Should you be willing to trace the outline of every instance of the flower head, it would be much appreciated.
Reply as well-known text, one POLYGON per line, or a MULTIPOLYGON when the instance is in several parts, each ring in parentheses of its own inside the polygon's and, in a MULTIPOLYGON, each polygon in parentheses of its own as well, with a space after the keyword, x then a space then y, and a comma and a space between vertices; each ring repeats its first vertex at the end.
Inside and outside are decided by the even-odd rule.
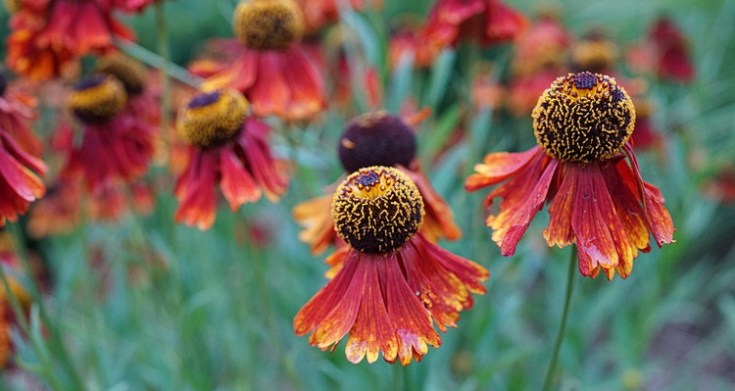
MULTIPOLYGON (((377 111, 364 114, 356 117, 349 122, 338 142, 337 150, 341 164, 348 174, 363 168, 377 165, 397 168, 411 179, 416 185, 425 205, 426 215, 421 229, 426 237, 434 241, 443 237, 454 241, 461 236, 461 232, 453 220, 453 214, 443 199, 433 188, 416 159, 416 133, 406 120, 398 116, 389 114, 383 111, 377 111)), ((310 244, 313 252, 318 253, 324 250, 330 244, 342 244, 342 239, 334 229, 334 222, 329 207, 332 198, 330 194, 301 203, 294 208, 294 218, 306 228, 300 233, 300 239, 310 244)))
POLYGON ((580 71, 600 72, 598 73, 610 72, 614 67, 619 55, 619 50, 617 45, 600 30, 593 30, 572 46, 570 52, 570 59, 573 69, 580 71))
POLYGON ((471 191, 506 181, 487 196, 486 205, 489 209, 495 197, 502 197, 499 212, 488 217, 487 225, 494 230, 492 238, 499 246, 503 255, 513 255, 519 241, 535 214, 548 202, 550 221, 543 235, 549 245, 565 246, 575 244, 578 251, 579 270, 582 275, 593 277, 603 270, 609 279, 617 272, 623 279, 630 274, 638 250, 649 252, 649 232, 659 246, 673 241, 673 223, 658 189, 641 178, 638 164, 629 141, 635 122, 635 110, 630 98, 614 79, 606 75, 582 72, 557 78, 539 99, 533 114, 534 131, 539 145, 523 153, 493 153, 486 156, 483 163, 475 166, 476 173, 467 178, 466 188, 471 191))
POLYGON ((376 361, 381 352, 384 359, 391 363, 398 359, 405 366, 414 359, 419 360, 428 352, 428 346, 440 347, 441 338, 432 325, 445 332, 447 326, 455 327, 461 310, 472 308, 473 300, 471 295, 486 292, 481 282, 490 276, 484 268, 468 260, 447 252, 424 238, 419 231, 423 218, 423 200, 418 190, 409 177, 393 167, 373 166, 360 169, 347 177, 335 191, 332 204, 336 231, 348 245, 338 250, 327 262, 339 268, 333 279, 302 308, 294 319, 294 328, 297 335, 311 334, 310 343, 325 350, 333 347, 349 333, 346 349, 347 359, 356 364, 366 357, 369 363, 376 361))
POLYGON ((326 106, 324 83, 318 70, 300 43, 300 39, 303 33, 303 16, 297 6, 290 0, 256 0, 245 3, 241 3, 235 10, 234 18, 234 29, 237 39, 228 41, 220 47, 226 53, 215 53, 221 62, 215 60, 214 71, 209 73, 202 86, 203 90, 210 91, 226 88, 233 88, 243 93, 252 106, 253 113, 259 116, 275 115, 288 120, 301 120, 311 118, 326 106))
POLYGON ((632 101, 623 88, 617 85, 614 79, 604 75, 587 72, 581 72, 556 79, 542 95, 532 113, 534 133, 538 143, 547 154, 560 160, 587 163, 594 160, 599 161, 608 159, 619 152, 632 134, 635 121, 635 111, 632 101))
POLYGON ((275 200, 286 191, 287 179, 281 164, 273 158, 267 140, 267 135, 270 129, 267 125, 247 116, 248 101, 236 90, 223 90, 210 93, 201 93, 192 98, 187 105, 180 110, 177 122, 179 133, 190 143, 188 164, 176 183, 175 194, 181 203, 177 209, 175 219, 188 225, 195 225, 200 229, 209 229, 215 220, 216 204, 215 188, 218 184, 233 211, 245 203, 257 201, 263 192, 270 200, 275 200))
MULTIPOLYGON (((143 174, 147 169, 153 153, 154 129, 136 110, 132 110, 124 85, 115 77, 99 73, 86 77, 75 84, 67 99, 67 106, 82 124, 81 144, 70 146, 68 161, 62 173, 68 177, 82 176, 90 190, 100 189, 107 181, 120 180, 128 182, 143 174)), ((69 124, 63 123, 58 132, 68 132, 69 124)))

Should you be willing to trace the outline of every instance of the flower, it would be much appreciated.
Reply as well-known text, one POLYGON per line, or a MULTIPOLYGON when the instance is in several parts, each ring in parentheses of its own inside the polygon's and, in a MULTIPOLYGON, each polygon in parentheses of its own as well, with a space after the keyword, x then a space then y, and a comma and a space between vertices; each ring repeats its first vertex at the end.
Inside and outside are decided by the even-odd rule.
POLYGON ((176 182, 175 193, 180 202, 175 217, 176 221, 204 230, 210 228, 215 219, 216 199, 214 189, 218 185, 233 211, 238 209, 242 204, 258 200, 262 193, 273 202, 287 190, 287 178, 281 166, 273 157, 267 142, 267 136, 270 129, 266 124, 247 116, 248 102, 239 92, 229 89, 196 95, 179 113, 176 126, 183 138, 190 144, 189 163, 176 182))
POLYGON ((113 53, 100 58, 96 68, 97 72, 112 76, 121 82, 127 96, 126 108, 130 113, 136 117, 144 120, 154 126, 158 126, 160 121, 160 109, 159 98, 149 86, 146 69, 142 64, 131 58, 118 53, 113 53))
POLYGON ((8 66, 15 71, 34 80, 47 80, 58 76, 71 61, 81 56, 91 53, 100 53, 114 49, 114 37, 130 40, 134 39, 133 32, 112 17, 114 4, 107 0, 42 0, 40 1, 21 1, 17 10, 10 20, 11 33, 8 39, 8 66), (77 23, 83 19, 84 23, 77 23))
MULTIPOLYGON (((426 207, 426 214, 421 232, 430 240, 435 241, 442 237, 452 240, 458 239, 461 235, 459 227, 454 223, 452 212, 442 198, 432 187, 416 158, 416 139, 414 131, 401 117, 388 114, 383 111, 365 113, 351 120, 341 137, 338 146, 338 155, 345 172, 349 174, 361 168, 377 165, 395 167, 408 176, 417 187, 426 207)), ((312 252, 316 254, 323 252, 330 244, 342 245, 338 235, 334 230, 333 216, 329 214, 333 188, 329 188, 324 196, 303 202, 295 207, 293 213, 295 220, 305 227, 298 237, 310 245, 312 252)))
POLYGON ((42 149, 41 141, 36 137, 31 128, 31 124, 37 117, 36 111, 37 99, 10 85, 6 77, 4 72, 0 69, 0 127, 10 134, 23 150, 36 157, 40 157, 42 149))
POLYGON ((630 50, 628 54, 628 61, 632 69, 639 72, 650 73, 661 79, 686 83, 691 81, 695 71, 689 53, 689 45, 684 35, 671 19, 664 17, 659 17, 649 31, 646 41, 630 50))
POLYGON ((346 355, 349 362, 358 363, 366 356, 369 363, 376 361, 381 351, 385 361, 393 363, 397 358, 405 366, 415 359, 419 362, 428 350, 428 346, 439 347, 442 339, 434 328, 434 322, 441 331, 446 331, 447 326, 455 327, 460 311, 471 308, 473 303, 472 293, 481 294, 485 292, 482 282, 490 276, 486 269, 471 261, 445 251, 426 239, 419 230, 424 216, 424 203, 416 186, 402 171, 391 167, 373 166, 360 169, 347 177, 335 191, 332 203, 335 231, 348 245, 338 250, 331 256, 328 263, 341 265, 334 278, 303 306, 294 319, 293 324, 296 335, 310 334, 310 343, 324 350, 333 349, 347 334, 346 355))
POLYGON ((437 0, 429 14, 424 33, 427 38, 441 47, 455 46, 460 40, 475 40, 484 45, 506 42, 515 39, 528 23, 524 15, 505 4, 500 0, 437 0))
POLYGON ((275 115, 288 120, 300 120, 312 117, 326 106, 324 83, 318 70, 299 42, 304 30, 303 14, 291 0, 254 0, 246 3, 240 3, 235 10, 234 21, 234 30, 238 40, 230 40, 225 47, 231 52, 222 57, 229 60, 215 73, 207 78, 202 85, 203 90, 210 92, 222 88, 233 88, 242 92, 251 103, 253 113, 259 116, 275 115))
MULTIPOLYGON (((82 139, 80 145, 72 146, 63 175, 70 177, 80 175, 85 179, 88 189, 93 191, 104 187, 107 181, 118 180, 131 181, 145 172, 150 163, 154 147, 154 129, 150 124, 128 105, 128 96, 122 83, 112 76, 101 74, 94 74, 77 82, 67 99, 67 105, 70 110, 82 124, 82 139)), ((69 124, 61 124, 61 132, 69 124)))
POLYGON ((503 197, 498 213, 491 213, 486 224, 493 229, 492 239, 496 242, 505 256, 513 255, 520 239, 538 210, 549 202, 550 223, 543 233, 547 243, 561 247, 577 244, 579 271, 584 276, 596 277, 602 269, 610 280, 616 272, 625 279, 630 273, 638 250, 649 251, 649 231, 659 246, 673 241, 673 223, 658 189, 641 178, 639 167, 629 141, 635 122, 635 109, 627 93, 609 76, 587 72, 558 77, 539 99, 532 115, 535 136, 539 145, 525 152, 515 153, 500 152, 487 155, 482 163, 475 166, 475 173, 465 180, 466 190, 472 191, 506 181, 486 197, 486 208, 490 208, 495 197, 503 197))

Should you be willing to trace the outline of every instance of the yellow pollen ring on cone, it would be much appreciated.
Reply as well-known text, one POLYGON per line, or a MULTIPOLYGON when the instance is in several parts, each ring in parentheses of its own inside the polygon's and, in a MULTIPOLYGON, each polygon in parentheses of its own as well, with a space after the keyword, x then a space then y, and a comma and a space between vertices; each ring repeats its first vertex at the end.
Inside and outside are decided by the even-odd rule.
POLYGON ((248 103, 244 96, 235 90, 226 89, 197 95, 184 107, 180 109, 177 119, 177 130, 184 139, 191 144, 203 148, 216 147, 232 139, 241 129, 247 114, 248 103))
POLYGON ((286 48, 296 41, 300 40, 304 32, 304 17, 299 7, 292 0, 254 0, 238 4, 234 12, 233 23, 234 35, 247 47, 259 50, 277 50, 286 48))
POLYGON ((332 212, 337 235, 355 249, 368 253, 386 253, 397 250, 417 232, 422 224, 424 213, 424 203, 418 189, 408 176, 396 168, 380 166, 370 166, 351 173, 338 187, 333 197, 332 212))

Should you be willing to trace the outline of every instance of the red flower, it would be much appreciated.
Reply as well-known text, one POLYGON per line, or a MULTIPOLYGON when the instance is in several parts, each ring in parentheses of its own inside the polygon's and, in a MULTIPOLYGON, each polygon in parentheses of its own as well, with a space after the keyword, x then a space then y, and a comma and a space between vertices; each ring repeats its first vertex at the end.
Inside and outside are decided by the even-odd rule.
POLYGON ((419 362, 428 351, 428 346, 439 347, 442 339, 434 329, 433 324, 443 331, 448 327, 455 327, 460 311, 471 308, 473 303, 472 293, 479 294, 486 292, 482 282, 490 276, 485 269, 473 262, 445 251, 423 237, 418 231, 423 218, 423 201, 416 188, 408 177, 395 168, 373 166, 360 169, 352 174, 337 188, 333 204, 336 232, 349 244, 332 255, 328 263, 341 265, 335 276, 294 317, 294 330, 297 335, 310 334, 310 343, 324 350, 333 349, 347 334, 346 355, 349 362, 358 363, 366 356, 368 362, 375 362, 382 351, 383 359, 391 363, 398 359, 405 366, 415 359, 419 362), (389 219, 379 217, 386 213, 395 218, 389 219))
POLYGON ((22 149, 36 157, 40 157, 42 149, 41 141, 36 137, 31 128, 31 123, 35 120, 37 116, 35 111, 37 102, 35 98, 9 85, 4 73, 0 70, 0 128, 8 132, 13 139, 17 142, 22 149))
POLYGON ((267 140, 267 135, 270 129, 266 124, 251 118, 246 118, 247 102, 236 90, 223 90, 218 92, 196 95, 179 114, 177 126, 181 134, 191 145, 189 163, 176 182, 175 194, 181 203, 176 213, 175 220, 190 225, 195 225, 202 230, 210 228, 215 219, 216 205, 215 187, 219 185, 223 195, 233 210, 237 210, 243 203, 257 201, 263 192, 269 200, 275 200, 287 190, 287 179, 280 164, 272 156, 267 140))
POLYGON ((251 2, 239 4, 235 11, 235 32, 238 39, 229 41, 225 46, 229 52, 222 57, 229 60, 203 83, 202 88, 207 91, 211 91, 223 88, 233 88, 242 92, 251 103, 254 114, 260 116, 275 115, 288 120, 298 120, 310 118, 323 109, 326 103, 323 81, 318 70, 298 41, 303 33, 303 16, 297 6, 291 0, 256 0, 251 2))
POLYGON ((650 30, 646 41, 639 46, 632 48, 628 55, 628 60, 632 68, 641 72, 651 72, 661 79, 688 83, 694 76, 695 71, 689 53, 689 45, 684 35, 676 25, 669 19, 665 17, 659 17, 650 30))
POLYGON ((134 34, 129 29, 112 18, 113 4, 110 0, 41 0, 21 2, 21 6, 10 20, 11 34, 8 39, 8 64, 10 68, 21 74, 35 80, 45 80, 58 76, 66 64, 73 59, 86 54, 103 52, 114 48, 114 36, 129 40, 134 39, 134 34))
MULTIPOLYGON (((97 74, 82 80, 76 84, 68 99, 68 106, 83 124, 81 144, 71 148, 68 161, 63 174, 70 177, 81 175, 85 179, 88 189, 95 190, 104 186, 107 181, 118 180, 131 181, 145 172, 149 165, 154 149, 154 128, 126 105, 127 95, 122 84, 114 77, 97 74)), ((62 132, 64 127, 69 124, 62 124, 62 132)))
MULTIPOLYGON (((304 16, 305 25, 307 33, 317 33, 320 29, 326 25, 337 21, 339 17, 341 1, 337 0, 295 0, 295 3, 298 5, 304 16)), ((366 3, 373 2, 375 6, 379 6, 382 0, 374 0, 370 1, 358 0, 348 0, 349 7, 355 10, 360 10, 364 8, 366 3)))
POLYGON ((57 182, 50 186, 46 195, 38 202, 34 206, 30 211, 27 224, 28 235, 37 239, 43 238, 47 236, 65 234, 72 232, 80 223, 81 219, 82 199, 81 182, 71 178, 58 178, 57 182))
POLYGON ((401 29, 392 35, 390 40, 388 54, 388 62, 392 70, 395 69, 403 57, 407 55, 411 56, 413 62, 413 66, 417 68, 430 68, 434 63, 441 50, 440 46, 427 40, 423 33, 407 29, 401 29))
POLYGON ((486 205, 489 210, 495 197, 503 197, 499 212, 488 216, 487 225, 494 230, 492 237, 505 256, 513 255, 520 239, 538 210, 549 202, 550 222, 543 234, 548 244, 563 247, 573 243, 577 245, 580 274, 594 278, 602 269, 610 279, 616 272, 625 279, 630 273, 638 250, 649 251, 649 231, 659 246, 673 241, 673 223, 663 204, 664 200, 657 188, 642 180, 636 158, 628 141, 635 123, 635 112, 629 96, 613 79, 605 75, 583 72, 558 78, 543 94, 533 112, 534 130, 539 146, 522 153, 493 153, 486 156, 484 162, 475 166, 475 173, 466 180, 466 189, 472 191, 506 181, 487 196, 486 205))
POLYGON ((484 45, 506 42, 515 39, 528 23, 524 15, 505 4, 500 0, 437 0, 430 12, 424 33, 428 39, 442 47, 454 46, 461 40, 475 40, 484 45))
MULTIPOLYGON (((343 167, 348 174, 361 168, 377 165, 394 167, 410 178, 418 190, 425 205, 426 214, 421 230, 424 236, 433 241, 444 238, 455 240, 460 238, 461 232, 453 219, 453 213, 441 196, 433 189, 430 182, 421 168, 416 157, 416 140, 414 130, 400 117, 380 111, 359 116, 350 121, 339 141, 338 152, 343 167)), ((294 218, 305 228, 299 235, 299 239, 309 244, 313 253, 317 254, 323 252, 331 243, 339 246, 343 244, 334 230, 334 224, 330 206, 334 188, 327 188, 324 196, 303 202, 295 207, 293 212, 294 218)))

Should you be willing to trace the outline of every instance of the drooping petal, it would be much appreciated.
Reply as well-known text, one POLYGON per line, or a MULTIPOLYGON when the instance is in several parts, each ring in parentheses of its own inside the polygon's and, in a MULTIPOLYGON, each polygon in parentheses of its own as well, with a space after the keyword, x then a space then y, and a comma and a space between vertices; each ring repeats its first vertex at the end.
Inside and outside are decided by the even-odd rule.
POLYGON ((324 350, 334 347, 352 328, 358 313, 362 298, 360 294, 365 280, 365 274, 367 270, 364 266, 360 267, 360 253, 356 251, 341 252, 344 258, 342 269, 313 297, 301 308, 294 318, 293 325, 296 335, 304 335, 311 332, 310 344, 317 346, 324 350))
POLYGON ((489 44, 511 41, 520 35, 520 34, 527 26, 529 22, 523 14, 498 0, 488 0, 486 7, 485 15, 486 21, 485 34, 483 42, 489 44))
POLYGON ((420 192, 424 202, 425 214, 421 229, 431 240, 435 241, 442 237, 451 240, 458 240, 461 236, 461 231, 454 221, 453 213, 442 197, 433 189, 429 180, 421 169, 419 165, 415 164, 411 169, 400 167, 399 168, 410 177, 420 192))
POLYGON ((260 198, 261 193, 250 173, 246 170, 242 163, 232 150, 223 149, 220 161, 220 168, 221 176, 220 187, 225 198, 229 203, 232 210, 235 211, 243 204, 247 202, 254 202, 260 198))
POLYGON ((566 170, 566 165, 562 165, 560 175, 562 179, 559 187, 553 199, 550 204, 548 211, 550 218, 549 224, 542 234, 550 246, 564 247, 575 242, 571 225, 572 219, 572 212, 575 206, 575 196, 577 189, 577 178, 573 175, 567 175, 566 170))
POLYGON ((549 159, 542 151, 538 150, 532 161, 516 174, 513 178, 490 193, 486 199, 486 206, 491 209, 493 199, 497 197, 504 198, 500 204, 500 212, 496 215, 490 214, 486 222, 488 226, 493 229, 492 239, 497 243, 501 250, 501 254, 505 256, 512 256, 520 239, 535 215, 543 206, 547 198, 548 191, 557 168, 559 161, 555 159, 549 159))
MULTIPOLYGON (((441 343, 441 339, 432 326, 432 321, 430 313, 419 300, 407 282, 403 275, 394 253, 392 252, 390 261, 382 262, 379 266, 380 279, 389 317, 399 341, 397 348, 398 357, 402 365, 408 365, 412 359, 421 360, 428 351, 428 346, 439 347, 441 343)), ((384 355, 386 361, 392 362, 396 355, 391 352, 394 356, 384 355)))
POLYGON ((598 165, 594 164, 585 166, 568 162, 566 175, 572 178, 577 183, 571 225, 574 233, 578 251, 580 273, 585 276, 591 276, 596 275, 598 267, 605 269, 611 269, 617 266, 619 261, 615 240, 620 238, 614 236, 613 232, 621 231, 620 223, 614 210, 598 165))
POLYGON ((175 221, 191 226, 196 226, 201 230, 205 230, 211 227, 215 220, 216 208, 216 201, 215 190, 219 156, 217 150, 201 151, 192 149, 190 161, 182 174, 177 180, 175 188, 175 195, 180 200, 180 204, 175 213, 175 221))
POLYGON ((527 165, 539 152, 540 147, 533 147, 527 151, 518 153, 513 153, 501 152, 488 154, 484 159, 483 163, 475 165, 474 169, 476 173, 471 175, 465 182, 465 187, 467 191, 474 191, 484 187, 498 183, 517 173, 521 169, 527 165))
POLYGON ((472 294, 483 294, 487 291, 481 283, 489 278, 489 272, 481 266, 469 260, 450 253, 425 239, 422 234, 418 234, 402 248, 399 254, 410 287, 429 311, 440 330, 445 333, 447 326, 456 328, 456 322, 459 318, 459 312, 471 308, 473 304, 472 294))
POLYGON ((392 265, 396 265, 395 255, 391 253, 378 255, 363 255, 359 261, 359 268, 364 270, 364 280, 360 282, 360 308, 346 343, 345 352, 348 360, 353 363, 359 363, 365 356, 370 364, 375 362, 382 350, 384 359, 389 362, 394 361, 398 353, 399 345, 396 323, 401 322, 401 328, 408 328, 412 326, 406 326, 406 320, 392 318, 387 311, 394 303, 389 301, 392 297, 387 293, 383 296, 381 289, 391 292, 391 283, 395 283, 395 275, 390 275, 396 270, 385 271, 392 265))

